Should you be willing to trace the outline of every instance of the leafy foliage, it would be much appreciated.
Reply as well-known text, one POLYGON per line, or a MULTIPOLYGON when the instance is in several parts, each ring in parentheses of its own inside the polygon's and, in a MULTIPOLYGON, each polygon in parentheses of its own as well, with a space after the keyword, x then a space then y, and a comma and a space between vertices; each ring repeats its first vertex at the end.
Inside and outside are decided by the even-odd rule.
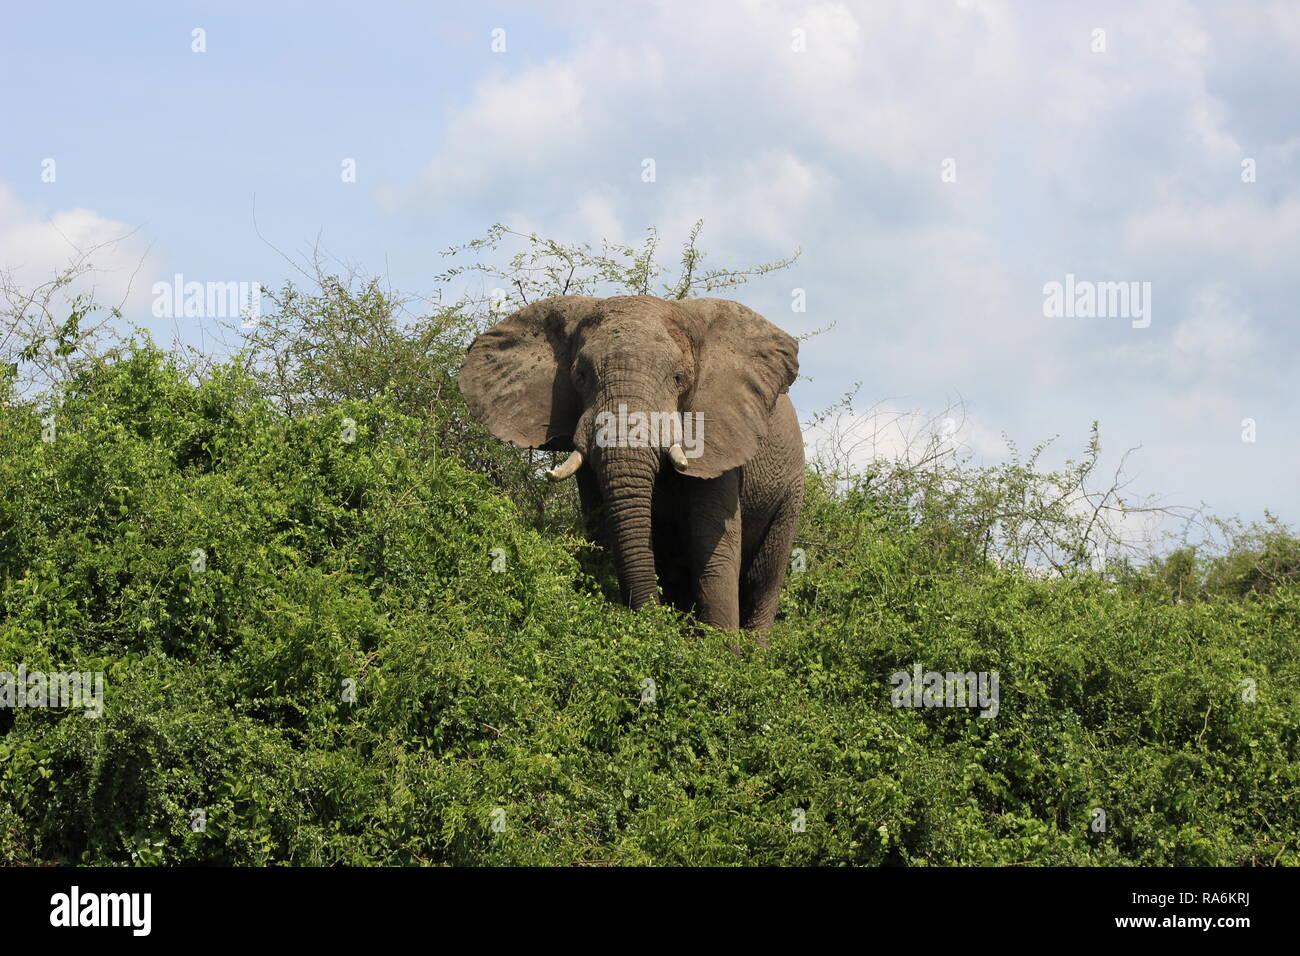
MULTIPOLYGON (((885 479, 846 481, 812 472, 800 536, 807 568, 792 576, 770 651, 760 654, 662 608, 635 614, 605 599, 606 576, 582 560, 586 546, 560 529, 539 530, 517 495, 530 475, 485 477, 443 414, 448 391, 410 379, 322 379, 320 401, 287 403, 238 360, 196 377, 145 339, 136 339, 79 369, 41 405, 0 407, 0 669, 104 671, 108 689, 102 718, 56 709, 0 710, 0 862, 295 864, 1300 864, 1299 588, 1288 567, 1297 542, 1284 531, 1225 560, 1189 601, 1171 591, 1168 564, 1104 574, 1083 565, 1042 580, 978 551, 979 527, 952 520, 963 509, 885 479), (913 668, 1000 673, 1000 712, 990 720, 964 709, 894 709, 889 676, 913 668), (1268 586, 1256 586, 1249 567, 1269 567, 1268 586)), ((373 350, 374 369, 401 362, 373 350)), ((430 384, 446 369, 432 359, 430 384)))

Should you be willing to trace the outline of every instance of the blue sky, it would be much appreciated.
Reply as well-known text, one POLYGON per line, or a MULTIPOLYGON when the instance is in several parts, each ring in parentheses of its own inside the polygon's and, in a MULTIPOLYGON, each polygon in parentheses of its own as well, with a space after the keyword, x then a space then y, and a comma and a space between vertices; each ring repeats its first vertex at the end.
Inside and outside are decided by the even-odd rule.
MULTIPOLYGON (((179 271, 192 280, 281 282, 291 270, 253 231, 253 209, 268 241, 298 255, 314 242, 413 293, 429 294, 446 263, 437 253, 498 221, 572 241, 637 240, 655 224, 670 252, 699 217, 711 264, 745 265, 803 250, 799 263, 733 294, 793 333, 834 326, 804 343, 794 400, 806 418, 860 381, 859 406, 936 414, 957 398, 967 403, 960 441, 986 462, 1003 455, 1002 432, 1025 448, 1058 434, 1061 455, 1080 451, 1096 418, 1110 466, 1132 446, 1133 492, 1255 519, 1266 509, 1300 523, 1300 405, 1296 384, 1300 282, 1300 5, 1294 2, 902 3, 387 4, 5 4, 0 48, 0 264, 29 279, 49 274, 79 245, 138 230, 100 265, 102 291, 119 292, 140 259, 130 315, 150 326, 148 285, 179 271), (1151 283, 1151 320, 1045 317, 1043 286, 1066 278, 1151 283), (341 182, 342 159, 357 160, 357 183, 341 182), (206 30, 207 53, 191 52, 193 28, 206 30), (792 289, 806 290, 807 312, 791 311, 792 289), (56 182, 41 181, 43 159, 57 161, 56 182), (492 52, 492 30, 505 30, 506 51, 492 52), (655 182, 640 179, 645 157, 656 162, 655 182), (1255 420, 1256 441, 1241 441, 1245 418, 1255 420), (1254 182, 1242 181, 1242 161, 1254 161, 1254 182)), ((181 329, 197 343, 200 321, 181 329)))

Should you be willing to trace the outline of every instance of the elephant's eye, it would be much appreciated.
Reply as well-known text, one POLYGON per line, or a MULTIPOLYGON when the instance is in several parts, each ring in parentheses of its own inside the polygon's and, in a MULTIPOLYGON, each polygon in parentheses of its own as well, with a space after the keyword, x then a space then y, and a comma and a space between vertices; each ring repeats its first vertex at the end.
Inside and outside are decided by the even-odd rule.
POLYGON ((686 373, 683 371, 676 372, 674 377, 676 385, 680 388, 685 385, 686 379, 686 373))

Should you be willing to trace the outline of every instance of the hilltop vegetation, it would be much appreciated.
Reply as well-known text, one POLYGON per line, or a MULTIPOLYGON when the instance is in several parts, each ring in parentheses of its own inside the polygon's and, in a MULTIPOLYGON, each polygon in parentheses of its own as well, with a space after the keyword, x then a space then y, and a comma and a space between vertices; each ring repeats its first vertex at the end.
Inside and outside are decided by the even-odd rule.
POLYGON ((4 409, 0 443, 0 667, 107 672, 104 717, 47 709, 0 712, 0 842, 9 861, 181 863, 1297 863, 1296 697, 1300 594, 1295 582, 1178 600, 1161 568, 1133 571, 1119 581, 1086 570, 1047 582, 974 558, 886 493, 812 483, 806 571, 794 575, 770 652, 741 651, 665 609, 636 615, 606 599, 607 573, 576 538, 533 529, 508 495, 420 439, 427 424, 376 398, 293 419, 271 408, 243 372, 223 366, 195 385, 160 351, 141 341, 71 380, 59 403, 56 440, 42 441, 40 418, 21 406, 4 409), (1002 703, 994 720, 966 711, 893 709, 888 676, 917 664, 944 670, 999 671, 1002 703), (1255 701, 1242 700, 1244 678, 1258 682, 1255 701), (191 570, 194 549, 206 552, 206 571, 191 570), (1106 832, 1092 831, 1095 809, 1105 810, 1106 832))

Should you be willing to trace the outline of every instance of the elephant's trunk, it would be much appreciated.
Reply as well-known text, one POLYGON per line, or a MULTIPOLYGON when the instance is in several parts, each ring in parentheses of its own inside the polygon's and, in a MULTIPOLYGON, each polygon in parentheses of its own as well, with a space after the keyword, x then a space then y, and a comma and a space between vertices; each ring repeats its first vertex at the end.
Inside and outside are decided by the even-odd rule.
POLYGON ((654 485, 662 453, 655 448, 605 448, 600 450, 597 474, 606 511, 607 531, 624 600, 634 609, 644 605, 657 603, 657 580, 652 544, 651 504, 654 485))

